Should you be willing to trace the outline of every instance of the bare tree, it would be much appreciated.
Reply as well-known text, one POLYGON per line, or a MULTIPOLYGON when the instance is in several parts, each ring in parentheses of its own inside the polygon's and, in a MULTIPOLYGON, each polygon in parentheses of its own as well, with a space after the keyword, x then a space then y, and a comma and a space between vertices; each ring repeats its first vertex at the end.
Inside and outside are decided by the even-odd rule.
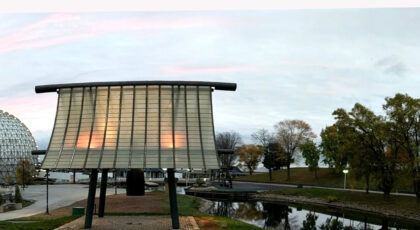
POLYGON ((219 155, 219 159, 221 164, 222 172, 225 171, 226 178, 230 178, 231 176, 229 172, 230 169, 238 158, 238 156, 236 152, 236 147, 237 147, 242 144, 242 142, 241 137, 239 133, 232 131, 228 131, 230 132, 226 132, 218 133, 216 136, 216 148, 220 150, 221 149, 235 150, 233 154, 221 154, 219 155))
POLYGON ((270 133, 267 129, 260 129, 255 132, 251 134, 252 139, 258 144, 262 145, 265 149, 269 144, 270 143, 275 142, 275 138, 274 134, 270 133))
POLYGON ((294 155, 298 146, 304 143, 309 140, 311 140, 317 136, 312 132, 310 125, 305 122, 301 120, 285 120, 280 122, 275 125, 276 132, 276 136, 279 144, 286 154, 287 168, 287 180, 290 180, 290 165, 294 160, 294 155))

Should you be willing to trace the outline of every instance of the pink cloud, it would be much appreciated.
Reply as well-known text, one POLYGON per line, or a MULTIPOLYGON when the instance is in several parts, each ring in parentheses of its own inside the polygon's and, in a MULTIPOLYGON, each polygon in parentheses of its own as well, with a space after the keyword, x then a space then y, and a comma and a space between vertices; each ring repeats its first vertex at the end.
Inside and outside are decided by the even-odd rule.
POLYGON ((225 26, 238 23, 234 21, 216 19, 209 17, 200 17, 194 16, 190 17, 162 16, 138 16, 134 17, 104 20, 96 20, 89 17, 85 14, 51 14, 43 19, 34 23, 25 26, 17 30, 13 33, 7 36, 0 37, 0 52, 5 52, 13 50, 46 47, 70 42, 102 35, 115 32, 124 31, 157 30, 183 29, 187 28, 215 26, 225 26))
POLYGON ((55 110, 56 110, 57 96, 56 94, 52 94, 48 95, 46 94, 44 95, 28 96, 22 97, 10 98, 4 97, 0 98, 0 109, 13 115, 23 122, 32 132, 49 130, 51 129, 54 122, 55 110), (50 124, 50 127, 44 124, 50 124))
POLYGON ((164 73, 174 74, 178 75, 187 74, 203 74, 220 73, 224 73, 245 72, 253 72, 257 70, 253 67, 247 66, 231 65, 233 66, 219 66, 199 67, 177 66, 172 66, 164 67, 163 70, 164 73))

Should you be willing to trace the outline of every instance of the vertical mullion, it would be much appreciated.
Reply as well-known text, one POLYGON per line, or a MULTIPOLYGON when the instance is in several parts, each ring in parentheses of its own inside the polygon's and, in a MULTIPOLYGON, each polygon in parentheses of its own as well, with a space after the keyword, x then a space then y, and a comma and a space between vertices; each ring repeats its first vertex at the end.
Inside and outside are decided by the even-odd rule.
POLYGON ((120 86, 120 92, 119 109, 118 125, 117 136, 116 145, 114 158, 113 167, 114 168, 116 167, 116 163, 118 152, 119 142, 120 134, 121 118, 122 104, 123 90, 123 86, 120 86))
POLYGON ((189 131, 188 120, 187 103, 187 87, 188 86, 184 85, 184 93, 185 113, 185 117, 186 131, 187 149, 188 165, 191 170, 190 150, 189 141, 189 131))
POLYGON ((173 168, 176 168, 175 155, 175 144, 176 146, 175 139, 175 117, 174 110, 175 112, 174 105, 174 87, 172 84, 171 89, 171 98, 172 116, 172 142, 173 164, 173 168))
POLYGON ((145 106, 145 128, 144 145, 144 161, 143 163, 144 167, 142 168, 146 168, 147 149, 147 135, 148 127, 147 129, 148 117, 148 85, 146 85, 146 89, 145 106))
POLYGON ((161 85, 159 85, 158 90, 158 165, 160 169, 161 167, 161 85))
MULTIPOLYGON (((93 102, 93 107, 92 122, 90 131, 89 135, 89 139, 87 149, 86 155, 83 168, 86 168, 86 164, 90 150, 90 146, 92 137, 93 130, 95 122, 96 114, 96 104, 97 96, 98 90, 97 92, 98 87, 95 87, 95 92, 93 102)), ((90 87, 90 92, 92 95, 92 87, 90 87)))
POLYGON ((60 150, 58 157, 56 161, 56 165, 55 168, 57 168, 59 161, 61 157, 62 152, 64 147, 64 143, 67 135, 67 130, 68 128, 70 115, 73 96, 73 88, 71 88, 70 91, 70 99, 68 109, 67 119, 62 142, 60 150))
POLYGON ((132 154, 133 149, 133 145, 134 127, 134 121, 135 109, 136 91, 136 87, 137 86, 133 85, 133 93, 132 108, 132 112, 131 129, 130 143, 129 158, 129 164, 128 168, 131 168, 132 154))
POLYGON ((110 87, 111 86, 106 87, 108 88, 107 100, 106 117, 105 122, 104 133, 102 145, 100 156, 100 158, 98 162, 98 167, 96 168, 100 168, 101 162, 103 157, 103 153, 104 151, 106 138, 108 122, 109 110, 110 92, 111 92, 110 87))
POLYGON ((198 115, 199 131, 200 141, 202 156, 204 170, 206 170, 205 158, 204 154, 203 143, 202 137, 201 120, 201 116, 200 101, 199 90, 199 86, 196 86, 197 94, 197 103, 198 115))
POLYGON ((82 88, 82 98, 80 114, 79 118, 79 122, 77 131, 74 144, 73 147, 73 154, 70 162, 69 163, 69 169, 72 166, 76 150, 78 138, 79 138, 80 131, 82 119, 84 107, 84 100, 85 92, 85 88, 82 88))

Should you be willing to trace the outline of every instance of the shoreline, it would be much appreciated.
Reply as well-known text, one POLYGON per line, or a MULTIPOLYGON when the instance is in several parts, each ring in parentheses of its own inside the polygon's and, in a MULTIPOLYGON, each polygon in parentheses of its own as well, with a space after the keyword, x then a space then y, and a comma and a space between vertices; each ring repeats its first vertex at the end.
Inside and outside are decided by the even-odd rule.
POLYGON ((374 206, 365 204, 353 204, 346 202, 340 201, 328 202, 321 198, 310 198, 303 196, 297 196, 274 194, 264 194, 258 193, 251 196, 254 201, 279 202, 285 202, 294 204, 311 205, 315 206, 335 208, 339 208, 350 211, 360 212, 373 215, 384 216, 388 218, 397 219, 402 219, 415 224, 420 224, 420 213, 415 213, 399 209, 397 210, 392 210, 378 206, 374 206))

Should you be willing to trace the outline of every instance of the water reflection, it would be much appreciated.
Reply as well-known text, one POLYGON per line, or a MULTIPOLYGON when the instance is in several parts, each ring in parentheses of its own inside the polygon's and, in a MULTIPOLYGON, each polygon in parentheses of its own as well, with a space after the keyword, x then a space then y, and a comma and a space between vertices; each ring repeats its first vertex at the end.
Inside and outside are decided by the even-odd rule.
POLYGON ((224 216, 237 219, 267 229, 277 229, 292 230, 296 229, 309 230, 321 229, 322 230, 339 230, 343 229, 350 230, 357 230, 361 229, 368 230, 373 229, 377 230, 384 229, 420 229, 411 224, 384 218, 370 217, 362 214, 346 213, 336 210, 320 210, 301 208, 297 208, 289 205, 276 203, 260 202, 256 201, 252 202, 241 202, 219 201, 214 201, 214 204, 209 213, 213 215, 224 216))

